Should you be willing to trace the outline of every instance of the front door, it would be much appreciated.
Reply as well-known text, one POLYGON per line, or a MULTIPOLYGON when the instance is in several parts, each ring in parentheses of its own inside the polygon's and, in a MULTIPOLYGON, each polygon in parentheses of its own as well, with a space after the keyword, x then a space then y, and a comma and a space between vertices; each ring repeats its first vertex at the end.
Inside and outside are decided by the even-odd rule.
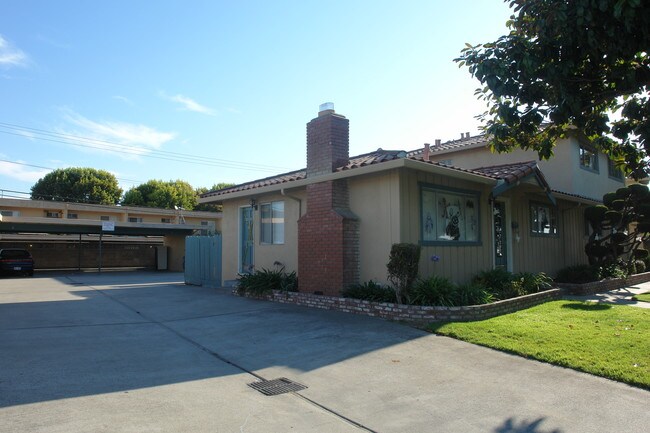
POLYGON ((254 231, 253 212, 253 207, 245 207, 240 209, 240 273, 252 273, 254 269, 254 239, 253 235, 254 231))
POLYGON ((506 207, 504 202, 497 202, 495 201, 493 205, 494 242, 494 247, 495 267, 501 267, 508 270, 508 250, 507 235, 506 212, 506 207))

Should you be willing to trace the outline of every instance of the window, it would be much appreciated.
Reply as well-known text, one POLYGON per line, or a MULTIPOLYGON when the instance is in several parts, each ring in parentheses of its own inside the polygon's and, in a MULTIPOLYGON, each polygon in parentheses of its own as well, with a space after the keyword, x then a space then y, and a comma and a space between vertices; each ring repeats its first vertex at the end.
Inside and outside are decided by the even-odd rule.
POLYGON ((68 213, 67 216, 68 219, 78 219, 78 214, 76 213, 68 213))
POLYGON ((128 222, 135 223, 142 223, 143 221, 144 220, 140 217, 129 217, 128 220, 128 222))
POLYGON ((452 166, 452 159, 444 159, 446 160, 441 160, 437 162, 441 165, 449 166, 452 166))
POLYGON ((580 162, 580 166, 585 169, 593 171, 598 172, 598 156, 596 150, 592 148, 588 148, 582 145, 580 147, 580 156, 579 154, 580 162))
POLYGON ((424 244, 439 243, 476 243, 480 242, 479 229, 479 194, 468 191, 459 191, 433 187, 421 186, 421 226, 422 240, 424 244))
POLYGON ((619 180, 623 181, 623 171, 618 168, 617 168, 612 160, 608 158, 608 173, 609 177, 619 180))
POLYGON ((556 209, 553 207, 545 204, 531 203, 530 208, 531 233, 538 235, 557 235, 558 233, 556 213, 556 209))
POLYGON ((108 216, 100 216, 100 220, 103 221, 110 221, 110 217, 108 216))
POLYGON ((52 211, 46 211, 46 217, 49 218, 60 218, 60 212, 52 211))
POLYGON ((281 201, 261 204, 261 244, 284 244, 284 202, 281 201))
POLYGON ((161 223, 169 223, 173 222, 171 220, 171 218, 161 218, 161 223))
POLYGON ((5 217, 17 217, 21 214, 19 213, 21 212, 17 211, 2 210, 1 212, 0 210, 0 215, 4 216, 5 217))

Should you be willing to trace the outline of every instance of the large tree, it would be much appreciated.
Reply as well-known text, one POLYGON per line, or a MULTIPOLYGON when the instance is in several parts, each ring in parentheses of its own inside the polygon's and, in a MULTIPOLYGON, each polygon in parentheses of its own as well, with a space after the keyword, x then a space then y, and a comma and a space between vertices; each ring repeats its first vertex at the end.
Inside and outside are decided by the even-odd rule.
MULTIPOLYGON (((199 196, 210 191, 214 191, 230 187, 236 184, 222 182, 215 184, 210 188, 200 187, 195 190, 197 196, 199 196)), ((193 210, 201 211, 218 212, 222 210, 222 206, 220 205, 209 203, 201 203, 196 206, 193 210)))
POLYGON ((457 61, 485 86, 477 90, 477 95, 487 101, 488 111, 478 117, 484 121, 484 130, 492 137, 491 144, 495 151, 509 151, 515 148, 536 150, 544 160, 552 156, 554 143, 573 129, 582 132, 622 168, 637 179, 648 175, 650 164, 650 100, 648 92, 650 83, 650 7, 645 0, 506 0, 515 11, 507 23, 510 32, 494 42, 465 47, 457 61))
POLYGON ((131 189, 125 193, 122 205, 130 205, 172 209, 176 207, 180 207, 184 209, 191 210, 197 205, 197 196, 194 190, 190 184, 181 180, 171 181, 152 180, 131 189))
POLYGON ((122 192, 114 175, 106 171, 92 168, 68 168, 53 170, 35 183, 31 189, 31 198, 37 200, 48 200, 70 202, 106 204, 117 204, 121 198, 122 192))

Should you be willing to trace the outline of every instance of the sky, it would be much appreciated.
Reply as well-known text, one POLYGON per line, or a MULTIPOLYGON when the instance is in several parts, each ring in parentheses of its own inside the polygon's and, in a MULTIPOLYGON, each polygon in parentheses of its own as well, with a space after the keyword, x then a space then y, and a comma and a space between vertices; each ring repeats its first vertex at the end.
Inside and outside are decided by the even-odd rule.
POLYGON ((305 167, 306 123, 317 116, 319 104, 333 102, 336 112, 350 118, 350 155, 357 155, 379 149, 413 150, 436 140, 458 139, 463 132, 478 133, 480 122, 475 118, 486 106, 473 95, 480 83, 453 61, 467 44, 490 43, 508 31, 505 24, 511 12, 502 0, 417 0, 244 1, 142 1, 2 0, 0 20, 0 195, 18 197, 52 169, 71 167, 92 167, 114 173, 124 191, 152 179, 188 181, 193 187, 209 187, 219 182, 241 183, 305 167))

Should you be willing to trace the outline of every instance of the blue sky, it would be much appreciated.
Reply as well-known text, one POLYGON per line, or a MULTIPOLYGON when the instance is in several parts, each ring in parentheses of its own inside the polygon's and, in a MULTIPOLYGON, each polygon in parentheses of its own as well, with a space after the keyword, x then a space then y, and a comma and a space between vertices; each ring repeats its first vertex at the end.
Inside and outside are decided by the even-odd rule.
POLYGON ((93 167, 114 173, 125 190, 149 179, 186 180, 196 188, 220 182, 242 182, 305 167, 305 124, 316 115, 321 102, 334 102, 336 111, 350 119, 350 151, 353 156, 380 148, 412 150, 436 139, 458 139, 461 132, 478 132, 477 116, 485 107, 473 94, 479 83, 453 62, 466 43, 491 42, 506 32, 505 23, 511 12, 501 0, 345 1, 134 1, 4 0, 0 22, 0 190, 26 191, 51 168, 93 167))

